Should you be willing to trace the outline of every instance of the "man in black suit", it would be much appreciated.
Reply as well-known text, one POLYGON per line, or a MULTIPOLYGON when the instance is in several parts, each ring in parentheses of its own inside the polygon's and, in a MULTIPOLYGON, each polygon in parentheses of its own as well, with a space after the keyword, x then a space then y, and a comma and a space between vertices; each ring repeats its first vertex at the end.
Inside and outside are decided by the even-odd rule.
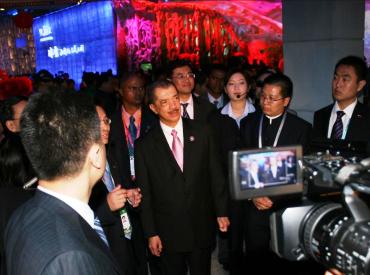
MULTIPOLYGON (((245 148, 262 148, 268 146, 272 147, 292 145, 302 145, 306 152, 310 141, 311 129, 311 125, 304 120, 286 111, 291 99, 293 91, 293 85, 290 79, 286 76, 282 74, 272 74, 265 79, 262 93, 260 99, 262 113, 256 112, 249 115, 241 121, 241 129, 242 141, 245 148)), ((277 256, 271 253, 269 245, 270 237, 269 217, 272 211, 282 206, 295 201, 282 198, 259 197, 247 202, 247 218, 246 216, 247 229, 246 236, 247 242, 246 246, 247 250, 248 268, 254 272, 260 272, 260 274, 269 274, 268 267, 272 265, 285 274, 295 274, 296 270, 293 264, 279 260, 277 256), (264 260, 265 265, 261 266, 256 264, 259 258, 264 260)), ((260 180, 266 185, 274 179, 270 164, 268 161, 264 169, 267 174, 260 176, 260 180)))
POLYGON ((192 94, 194 90, 195 82, 195 75, 193 72, 192 67, 190 63, 184 60, 176 60, 169 64, 168 75, 168 79, 171 80, 174 85, 179 93, 180 102, 181 106, 181 113, 182 117, 196 120, 200 121, 204 123, 208 122, 211 113, 216 110, 215 106, 210 103, 202 98, 197 97, 192 94))
POLYGON ((367 70, 366 64, 362 58, 354 56, 347 56, 338 61, 335 67, 334 76, 332 82, 332 95, 335 100, 335 102, 315 112, 314 116, 313 133, 315 140, 325 140, 325 139, 369 142, 370 138, 370 109, 358 101, 357 97, 365 86, 367 70))
MULTIPOLYGON (((109 162, 107 160, 105 171, 103 177, 93 188, 89 204, 99 218, 103 229, 107 237, 110 249, 121 269, 125 274, 130 275, 140 274, 140 265, 135 256, 131 240, 132 234, 132 222, 128 215, 128 209, 139 206, 141 199, 140 189, 136 188, 128 189, 123 188, 120 184, 116 184, 111 174, 109 162), (122 223, 123 217, 127 222, 122 223)), ((95 101, 96 108, 100 122, 101 134, 102 143, 106 145, 108 144, 111 120, 107 116, 103 107, 99 101, 95 101)))
POLYGON ((226 69, 224 65, 220 64, 211 64, 208 70, 207 79, 206 83, 207 93, 201 96, 212 104, 218 109, 222 108, 230 101, 224 89, 225 85, 224 81, 226 73, 226 69))
POLYGON ((99 120, 94 106, 89 97, 71 93, 61 93, 53 91, 34 95, 29 101, 27 106, 22 114, 21 125, 21 138, 28 156, 39 178, 39 185, 34 197, 17 209, 8 224, 5 234, 5 250, 7 270, 10 275, 35 274, 121 274, 112 256, 106 243, 106 238, 97 219, 88 204, 92 188, 102 176, 105 168, 105 148, 101 141, 99 120))
POLYGON ((145 235, 148 239, 150 249, 153 254, 160 257, 164 275, 186 275, 188 268, 191 275, 197 274, 202 275, 210 274, 210 267, 211 253, 215 239, 216 220, 221 231, 226 231, 230 222, 226 216, 227 210, 226 202, 227 198, 226 188, 221 171, 220 160, 209 128, 201 123, 187 119, 181 119, 179 95, 174 85, 166 80, 154 82, 149 92, 149 101, 151 110, 159 116, 161 122, 136 144, 135 159, 138 183, 143 195, 142 208, 142 218, 145 235))
MULTIPOLYGON (((135 140, 140 137, 145 136, 150 130, 157 119, 153 113, 148 108, 143 105, 145 90, 145 83, 143 77, 138 73, 134 72, 126 75, 121 80, 120 90, 121 100, 121 104, 112 117, 111 128, 109 136, 109 141, 107 145, 107 159, 110 166, 112 176, 116 184, 121 186, 125 189, 130 189, 137 188, 134 158, 135 140)), ((140 218, 138 212, 129 207, 128 213, 132 227, 132 236, 130 242, 133 248, 134 257, 137 263, 137 272, 144 275, 148 273, 147 268, 147 251, 140 218)))

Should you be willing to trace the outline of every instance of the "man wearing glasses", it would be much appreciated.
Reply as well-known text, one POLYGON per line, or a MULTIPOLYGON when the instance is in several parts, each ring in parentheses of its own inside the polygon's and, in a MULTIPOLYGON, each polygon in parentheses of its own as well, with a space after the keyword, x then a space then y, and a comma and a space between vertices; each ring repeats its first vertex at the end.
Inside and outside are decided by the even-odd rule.
MULTIPOLYGON (((284 146, 301 144, 306 152, 310 140, 311 132, 311 124, 300 118, 287 112, 290 101, 292 97, 293 87, 291 80, 286 76, 282 74, 272 74, 265 79, 260 99, 261 109, 262 112, 256 112, 249 115, 241 121, 241 128, 242 142, 246 148, 256 148, 284 146)), ((248 258, 248 267, 252 267, 253 270, 261 272, 261 266, 254 266, 254 263, 258 262, 258 258, 263 259, 266 267, 273 266, 279 269, 285 274, 297 274, 296 266, 280 259, 270 251, 269 245, 270 239, 269 217, 272 212, 283 205, 287 203, 287 200, 265 197, 259 197, 247 202, 247 213, 246 244, 248 258)), ((268 270, 262 271, 262 274, 268 270)))
MULTIPOLYGON (((130 189, 137 188, 134 161, 134 148, 136 139, 145 135, 157 120, 154 114, 147 108, 143 106, 143 102, 145 93, 145 82, 141 74, 137 73, 132 73, 124 76, 121 80, 120 90, 121 104, 111 117, 112 120, 110 129, 109 140, 107 147, 107 157, 110 167, 111 174, 116 185, 120 184, 125 189, 130 189)), ((135 258, 137 262, 137 274, 147 274, 146 251, 145 241, 143 236, 141 223, 137 211, 133 211, 129 206, 128 213, 132 229, 132 233, 129 241, 132 243, 135 258)))
POLYGON ((195 85, 195 74, 194 74, 190 63, 184 60, 176 60, 169 64, 168 79, 174 84, 176 88, 179 93, 181 108, 181 117, 186 118, 197 120, 206 123, 208 119, 210 113, 215 110, 214 106, 205 100, 196 97, 192 95, 195 85))

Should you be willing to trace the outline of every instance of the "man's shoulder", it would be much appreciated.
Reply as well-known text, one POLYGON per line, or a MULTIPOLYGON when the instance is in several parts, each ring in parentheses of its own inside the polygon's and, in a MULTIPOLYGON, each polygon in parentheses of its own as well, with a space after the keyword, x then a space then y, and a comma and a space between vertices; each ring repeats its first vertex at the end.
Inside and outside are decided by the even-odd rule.
POLYGON ((315 116, 319 116, 327 113, 330 113, 334 105, 335 104, 330 104, 314 112, 314 114, 315 116))
POLYGON ((289 113, 287 113, 287 118, 290 122, 290 123, 299 127, 306 128, 311 128, 312 126, 312 124, 300 117, 289 113))
POLYGON ((193 97, 194 105, 197 106, 195 105, 201 106, 202 109, 211 110, 209 111, 216 110, 216 108, 213 104, 209 102, 208 97, 204 97, 198 96, 200 97, 192 96, 193 97))

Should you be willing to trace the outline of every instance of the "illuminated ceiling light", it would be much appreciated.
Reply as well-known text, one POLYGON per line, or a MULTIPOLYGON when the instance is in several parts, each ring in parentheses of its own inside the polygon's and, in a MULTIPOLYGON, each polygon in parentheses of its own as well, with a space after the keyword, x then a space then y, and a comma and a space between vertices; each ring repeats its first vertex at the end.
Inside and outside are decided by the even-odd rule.
POLYGON ((78 0, 77 3, 77 5, 79 5, 83 3, 85 1, 83 0, 78 0))
POLYGON ((5 11, 5 8, 0 8, 0 11, 5 11))

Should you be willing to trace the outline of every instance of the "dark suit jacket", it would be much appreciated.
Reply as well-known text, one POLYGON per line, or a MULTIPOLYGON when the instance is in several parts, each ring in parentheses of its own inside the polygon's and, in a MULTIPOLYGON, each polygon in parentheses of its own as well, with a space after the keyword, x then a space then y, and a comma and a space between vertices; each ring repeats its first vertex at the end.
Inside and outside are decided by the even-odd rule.
POLYGON ((135 274, 135 269, 137 264, 133 254, 132 248, 129 240, 125 238, 123 230, 119 212, 118 211, 114 212, 111 211, 107 202, 107 196, 109 192, 102 180, 100 180, 93 188, 89 203, 95 214, 99 217, 100 221, 105 233, 112 253, 121 269, 122 273, 127 274, 125 275, 135 274))
POLYGON ((194 120, 197 120, 203 123, 207 123, 209 120, 209 119, 213 112, 216 112, 216 110, 215 106, 208 101, 203 99, 204 98, 197 97, 192 95, 194 104, 194 120))
MULTIPOLYGON (((312 129, 311 124, 304 120, 294 115, 287 113, 287 117, 278 141, 276 146, 302 145, 304 152, 308 151, 311 139, 311 135, 312 129)), ((258 148, 258 133, 261 114, 260 112, 254 112, 242 120, 240 125, 242 140, 242 144, 244 148, 258 148)))
POLYGON ((40 191, 36 191, 35 196, 16 210, 9 223, 5 233, 5 244, 8 275, 39 274, 121 274, 113 259, 108 248, 89 224, 68 205, 54 197, 40 191))
POLYGON ((1 259, 0 274, 6 275, 5 261, 4 252, 4 243, 3 239, 6 226, 12 214, 18 207, 31 198, 34 192, 32 191, 27 191, 22 189, 18 187, 2 187, 0 190, 0 255, 1 259))
MULTIPOLYGON (((122 111, 119 107, 112 117, 111 128, 109 138, 109 142, 107 146, 107 158, 110 165, 111 172, 116 184, 121 184, 125 188, 132 188, 136 187, 135 183, 131 180, 130 162, 129 155, 124 128, 124 125, 122 119, 122 111)), ((157 120, 156 116, 147 108, 143 106, 142 111, 142 118, 140 130, 140 136, 144 136, 150 130, 157 120)))
MULTIPOLYGON (((370 109, 359 101, 356 105, 348 126, 347 134, 346 135, 345 140, 352 141, 361 141, 370 142, 370 109)), ((319 140, 323 140, 327 139, 328 127, 331 113, 334 103, 315 112, 314 116, 313 131, 313 138, 319 140)))
POLYGON ((214 242, 214 235, 216 227, 216 216, 227 216, 227 196, 224 179, 221 171, 220 160, 216 150, 214 140, 209 128, 203 124, 189 119, 183 119, 184 143, 184 173, 179 167, 175 159, 159 124, 144 137, 137 141, 135 153, 135 161, 137 172, 137 181, 142 191, 143 196, 141 216, 146 237, 160 235, 165 252, 188 252, 198 248, 209 248, 214 242))

